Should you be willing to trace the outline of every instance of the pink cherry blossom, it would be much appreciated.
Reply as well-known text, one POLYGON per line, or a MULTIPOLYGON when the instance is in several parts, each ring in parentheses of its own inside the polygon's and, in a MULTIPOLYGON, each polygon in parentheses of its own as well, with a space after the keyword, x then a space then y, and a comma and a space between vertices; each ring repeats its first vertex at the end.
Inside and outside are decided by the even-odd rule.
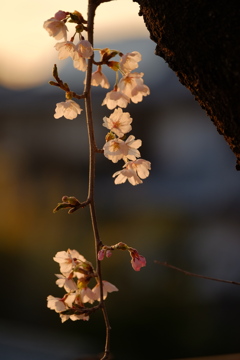
POLYGON ((53 17, 45 21, 43 26, 45 30, 49 33, 49 35, 53 37, 57 40, 61 40, 63 37, 66 42, 67 38, 67 31, 68 31, 67 27, 64 22, 61 21, 53 17))
POLYGON ((132 118, 131 118, 129 113, 127 112, 123 112, 121 108, 118 108, 114 110, 114 112, 110 115, 109 119, 108 117, 104 117, 103 119, 104 121, 103 126, 107 128, 118 136, 121 137, 125 134, 131 131, 132 128, 130 124, 132 123, 132 118))
POLYGON ((56 107, 54 117, 55 118, 57 119, 63 116, 67 119, 71 120, 77 117, 77 115, 81 113, 82 109, 80 107, 75 101, 71 100, 66 100, 65 102, 61 102, 56 104, 56 107))
POLYGON ((141 57, 142 58, 140 53, 136 51, 134 51, 130 53, 127 53, 121 57, 120 63, 120 67, 121 69, 124 73, 128 73, 137 68, 138 66, 138 62, 141 61, 141 57))
POLYGON ((131 259, 132 257, 131 262, 132 266, 135 271, 140 271, 141 268, 146 266, 146 260, 144 256, 140 255, 139 254, 137 250, 132 248, 130 251, 131 259))
POLYGON ((111 140, 105 143, 104 147, 103 145, 104 154, 108 159, 115 163, 122 159, 125 161, 130 160, 136 160, 137 157, 140 157, 140 153, 137 149, 141 146, 142 142, 141 140, 135 140, 135 136, 131 135, 125 140, 127 141, 124 141, 118 138, 116 139, 111 140))
POLYGON ((58 52, 59 50, 58 57, 61 60, 65 59, 70 56, 71 57, 73 57, 76 49, 75 45, 71 41, 67 41, 65 42, 61 42, 56 44, 55 47, 58 52))
POLYGON ((130 102, 130 98, 121 92, 114 89, 106 94, 106 96, 102 103, 102 105, 105 105, 111 110, 115 108, 117 106, 124 108, 126 108, 129 102, 130 102))
MULTIPOLYGON (((118 291, 117 287, 109 282, 103 280, 103 299, 106 299, 108 293, 115 292, 113 291, 118 291)), ((100 301, 100 287, 99 282, 92 290, 96 297, 96 300, 99 301, 100 301)))
POLYGON ((145 257, 144 257, 141 255, 137 256, 139 257, 132 258, 131 262, 132 266, 135 271, 140 271, 141 268, 146 266, 146 261, 145 257))

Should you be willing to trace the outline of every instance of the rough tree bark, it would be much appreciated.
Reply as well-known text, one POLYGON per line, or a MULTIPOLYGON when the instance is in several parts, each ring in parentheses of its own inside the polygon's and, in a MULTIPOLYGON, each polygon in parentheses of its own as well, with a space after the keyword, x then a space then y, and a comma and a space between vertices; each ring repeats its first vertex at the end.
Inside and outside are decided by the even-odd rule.
POLYGON ((162 57, 177 75, 181 83, 189 89, 216 126, 218 131, 225 139, 236 156, 237 160, 236 168, 240 171, 240 4, 239 0, 132 0, 140 4, 139 15, 143 16, 146 26, 150 33, 150 37, 156 44, 156 54, 162 57))

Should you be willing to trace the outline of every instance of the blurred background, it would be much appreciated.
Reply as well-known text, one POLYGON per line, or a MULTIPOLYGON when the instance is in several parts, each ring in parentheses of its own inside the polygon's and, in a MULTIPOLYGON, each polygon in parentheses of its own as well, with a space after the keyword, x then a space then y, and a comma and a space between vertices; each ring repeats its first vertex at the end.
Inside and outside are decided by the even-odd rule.
MULTIPOLYGON (((103 262, 103 274, 105 279, 115 284, 120 290, 108 296, 107 303, 112 330, 111 340, 114 359, 129 360, 168 359, 240 352, 239 331, 240 309, 240 287, 191 277, 156 264, 154 260, 165 261, 192 272, 229 280, 240 281, 240 228, 239 215, 240 193, 239 174, 235 169, 235 158, 225 142, 193 97, 178 81, 176 76, 162 59, 154 55, 155 44, 150 40, 142 18, 138 16, 138 5, 127 0, 102 4, 97 13, 95 46, 117 49, 123 52, 139 51, 143 58, 138 70, 144 72, 144 79, 152 93, 139 104, 131 104, 127 109, 133 119, 133 135, 143 140, 141 155, 152 163, 151 176, 136 188, 128 184, 115 186, 111 175, 121 168, 121 164, 113 164, 101 155, 97 158, 96 203, 100 234, 104 243, 110 245, 122 241, 138 249, 147 259, 147 267, 136 273, 131 267, 129 254, 117 252, 103 262)), ((0 218, 1 297, 0 352, 3 360, 69 360, 86 359, 88 355, 100 353, 103 349, 105 332, 101 313, 93 315, 88 322, 67 322, 62 325, 57 314, 46 307, 46 298, 49 294, 62 297, 64 291, 55 285, 55 273, 59 273, 59 266, 52 259, 58 250, 76 249, 94 263, 93 238, 87 209, 69 215, 63 211, 53 215, 52 210, 64 195, 74 195, 81 201, 85 200, 87 192, 88 152, 84 114, 73 121, 53 118, 56 103, 64 100, 64 92, 47 84, 52 78, 52 64, 58 63, 60 76, 75 92, 82 93, 83 73, 73 68, 70 60, 59 61, 54 46, 56 42, 42 27, 43 22, 54 15, 59 9, 67 11, 79 10, 86 16, 86 1, 72 1, 66 6, 65 1, 15 1, 2 4, 0 72, 1 125, 0 142, 0 195, 1 199, 0 218)), ((106 130, 102 126, 102 118, 112 112, 100 105, 107 91, 94 87, 94 116, 98 147, 103 146, 106 130)), ((113 85, 111 74, 105 71, 113 85)))

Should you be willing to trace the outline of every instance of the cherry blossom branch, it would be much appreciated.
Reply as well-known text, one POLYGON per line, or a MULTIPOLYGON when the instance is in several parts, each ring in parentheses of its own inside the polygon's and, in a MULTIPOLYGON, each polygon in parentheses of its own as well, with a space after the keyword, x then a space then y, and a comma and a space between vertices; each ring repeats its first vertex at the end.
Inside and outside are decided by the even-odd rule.
POLYGON ((240 282, 225 280, 217 278, 215 278, 198 274, 187 271, 172 265, 166 262, 163 262, 155 260, 154 262, 160 265, 173 269, 182 273, 189 276, 196 277, 204 279, 211 280, 213 281, 226 283, 236 285, 240 285, 240 282))
MULTIPOLYGON (((98 229, 95 206, 94 196, 95 174, 95 170, 96 154, 98 151, 95 140, 94 131, 92 111, 91 96, 91 80, 92 74, 93 54, 88 61, 88 66, 86 76, 86 82, 84 91, 85 99, 86 118, 88 131, 89 147, 89 179, 88 196, 90 212, 95 243, 96 269, 98 276, 99 285, 100 289, 100 306, 101 306, 105 323, 106 331, 105 349, 104 354, 101 360, 108 359, 110 352, 110 329, 111 329, 105 304, 103 297, 103 284, 101 268, 101 263, 98 257, 98 253, 102 246, 98 229)), ((93 45, 93 35, 94 21, 95 11, 98 5, 95 0, 89 0, 88 7, 88 41, 93 45)))
POLYGON ((95 11, 99 4, 112 0, 88 0, 88 21, 84 19, 81 13, 77 11, 71 12, 59 10, 54 16, 44 22, 43 26, 51 36, 58 40, 64 39, 55 45, 60 61, 71 56, 74 68, 80 71, 86 72, 84 91, 81 96, 71 90, 68 84, 63 82, 59 76, 57 66, 54 64, 53 73, 54 80, 49 83, 65 91, 65 101, 56 104, 54 119, 64 117, 69 120, 75 119, 83 110, 78 103, 72 100, 73 98, 84 99, 85 105, 86 121, 88 137, 89 157, 88 191, 86 201, 80 202, 75 196, 62 196, 62 202, 58 203, 53 212, 65 209, 70 214, 81 208, 89 206, 94 242, 96 262, 95 270, 90 262, 85 259, 77 250, 58 251, 52 260, 59 263, 61 274, 56 274, 57 279, 56 284, 65 289, 66 293, 62 298, 55 297, 50 294, 47 298, 47 307, 58 313, 62 322, 70 320, 88 320, 91 313, 100 308, 104 318, 106 332, 105 343, 105 350, 101 360, 109 359, 110 353, 110 325, 105 304, 106 294, 118 290, 114 285, 102 279, 101 260, 110 256, 113 250, 127 250, 130 254, 132 268, 137 271, 146 266, 146 259, 135 249, 122 242, 110 246, 104 245, 100 238, 95 207, 95 179, 96 157, 99 152, 115 164, 121 159, 124 163, 121 170, 113 174, 114 184, 122 184, 128 180, 133 186, 140 184, 148 177, 151 166, 150 162, 140 158, 141 154, 138 149, 143 142, 130 134, 125 141, 125 135, 132 130, 132 119, 129 113, 122 110, 131 102, 137 103, 142 101, 144 97, 150 94, 150 89, 144 83, 142 78, 145 73, 131 72, 138 67, 138 63, 141 59, 141 54, 136 51, 124 54, 117 50, 112 50, 108 48, 100 49, 93 49, 93 35, 95 11), (116 109, 109 117, 104 116, 102 125, 108 129, 102 149, 98 148, 96 144, 92 111, 91 86, 99 86, 108 89, 111 85, 102 71, 103 64, 112 69, 116 75, 116 81, 112 90, 107 93, 102 103, 110 110, 116 109), (75 34, 68 40, 68 23, 75 23, 75 34), (88 302, 92 305, 94 301, 99 301, 99 306, 86 308, 84 304, 88 302), (93 55, 95 50, 100 51, 100 61, 96 62, 93 55), (92 289, 88 285, 94 277, 97 283, 92 289), (86 30, 88 40, 81 34, 86 30), (97 65, 97 70, 92 73, 93 65, 97 65), (74 44, 75 37, 79 37, 78 43, 74 44), (121 58, 117 61, 112 60, 116 56, 121 58), (118 74, 122 75, 120 80, 118 74))

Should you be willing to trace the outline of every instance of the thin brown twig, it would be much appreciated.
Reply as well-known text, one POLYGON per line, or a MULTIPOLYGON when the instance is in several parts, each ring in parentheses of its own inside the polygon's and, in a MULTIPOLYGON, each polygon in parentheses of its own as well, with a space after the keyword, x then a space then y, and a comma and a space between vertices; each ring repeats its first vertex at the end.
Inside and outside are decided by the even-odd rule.
POLYGON ((187 271, 170 264, 166 262, 163 262, 155 260, 154 262, 160 265, 173 269, 182 273, 189 276, 196 277, 204 279, 211 280, 213 281, 226 283, 236 285, 240 285, 240 282, 233 281, 220 279, 218 278, 211 277, 198 274, 187 271))
POLYGON ((50 85, 58 87, 62 89, 63 91, 71 93, 71 96, 78 99, 82 99, 85 98, 85 94, 80 95, 73 91, 71 91, 67 83, 64 83, 60 78, 58 74, 58 71, 57 66, 58 65, 54 64, 53 71, 53 77, 55 78, 56 82, 52 81, 49 81, 49 83, 50 85))

